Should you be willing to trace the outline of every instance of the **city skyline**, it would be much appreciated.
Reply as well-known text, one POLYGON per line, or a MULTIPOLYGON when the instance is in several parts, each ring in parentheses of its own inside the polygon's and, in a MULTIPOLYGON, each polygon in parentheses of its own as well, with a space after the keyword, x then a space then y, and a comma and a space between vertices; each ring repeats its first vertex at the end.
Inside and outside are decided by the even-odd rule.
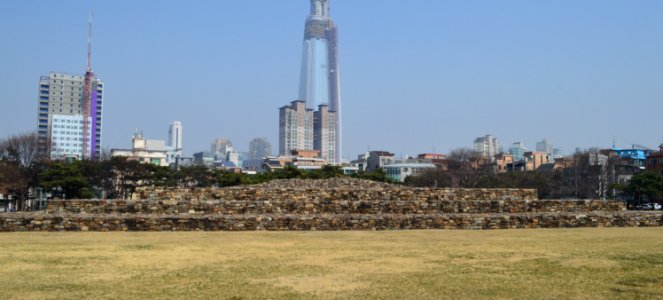
MULTIPOLYGON (((599 5, 566 1, 556 3, 484 2, 469 4, 420 1, 404 4, 393 1, 334 1, 334 17, 342 26, 341 49, 344 91, 344 157, 348 160, 369 149, 412 155, 424 152, 446 152, 457 147, 471 147, 473 138, 491 133, 506 145, 522 140, 529 149, 545 137, 569 154, 577 147, 611 147, 614 136, 619 147, 641 144, 654 148, 663 141, 659 113, 663 108, 663 61, 661 55, 663 26, 662 3, 640 0, 636 6, 610 0, 599 5), (635 117, 622 107, 642 108, 635 117)), ((244 146, 255 136, 264 136, 273 142, 278 141, 278 121, 273 109, 297 96, 299 56, 292 54, 301 51, 301 21, 309 13, 308 0, 283 3, 262 2, 259 10, 255 4, 202 2, 191 5, 168 3, 154 10, 154 2, 136 3, 128 2, 86 4, 83 0, 62 4, 38 2, 45 10, 36 12, 32 1, 6 3, 0 15, 0 38, 7 47, 0 49, 0 88, 0 99, 13 113, 0 119, 0 137, 34 130, 38 77, 51 71, 78 75, 84 71, 87 11, 95 10, 95 71, 105 82, 104 132, 103 147, 123 147, 135 128, 143 128, 147 136, 162 137, 163 124, 179 119, 187 126, 186 155, 207 148, 210 139, 223 135, 244 146), (256 82, 263 83, 259 89, 248 88, 256 82)))

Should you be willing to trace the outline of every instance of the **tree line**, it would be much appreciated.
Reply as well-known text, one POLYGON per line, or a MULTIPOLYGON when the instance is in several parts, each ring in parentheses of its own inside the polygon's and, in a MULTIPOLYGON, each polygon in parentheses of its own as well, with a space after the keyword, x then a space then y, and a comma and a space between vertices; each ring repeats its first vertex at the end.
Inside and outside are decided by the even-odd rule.
MULTIPOLYGON (((290 166, 274 172, 254 174, 236 173, 199 166, 182 167, 178 170, 115 157, 97 161, 88 160, 54 161, 40 154, 37 135, 33 133, 12 136, 0 142, 0 193, 6 193, 17 200, 18 210, 26 209, 26 201, 34 199, 36 190, 40 189, 55 198, 66 199, 96 198, 101 199, 129 199, 138 187, 152 186, 189 188, 194 187, 222 187, 261 183, 276 179, 290 179, 294 178, 319 179, 345 176, 339 166, 325 166, 321 170, 303 171, 290 166)), ((609 183, 610 164, 598 164, 590 152, 576 153, 572 158, 569 166, 557 170, 498 173, 492 164, 484 164, 479 154, 469 149, 458 149, 451 152, 439 167, 406 179, 404 184, 417 187, 462 188, 526 188, 537 189, 541 199, 553 199, 576 198, 581 199, 610 198, 618 193, 632 201, 641 201, 645 199, 658 199, 663 193, 663 175, 645 172, 635 175, 628 184, 609 183)), ((377 181, 389 181, 382 168, 368 173, 361 172, 350 176, 377 181)))
MULTIPOLYGON (((236 173, 194 165, 175 170, 171 168, 141 163, 121 157, 110 157, 103 160, 89 160, 55 161, 41 154, 38 146, 38 137, 34 132, 12 136, 0 142, 0 193, 4 191, 18 201, 18 210, 24 210, 28 200, 34 198, 36 189, 40 189, 54 198, 65 199, 129 199, 137 188, 149 186, 190 188, 191 187, 224 187, 260 183, 278 179, 320 179, 344 176, 340 167, 326 166, 320 170, 304 171, 289 166, 275 172, 254 174, 236 173)), ((381 169, 373 172, 355 174, 354 177, 386 182, 386 175, 381 169)))
POLYGON ((576 153, 567 160, 568 164, 561 168, 535 171, 513 172, 500 173, 496 171, 495 166, 489 163, 485 163, 480 154, 470 149, 463 148, 452 151, 447 157, 443 165, 435 169, 428 170, 418 176, 408 177, 405 184, 420 187, 479 188, 520 188, 537 189, 539 199, 563 199, 567 198, 586 199, 602 199, 617 198, 633 202, 651 201, 659 199, 663 194, 663 175, 651 172, 642 172, 635 174, 628 183, 622 183, 616 182, 614 170, 619 167, 615 161, 600 157, 597 151, 587 151, 576 153))

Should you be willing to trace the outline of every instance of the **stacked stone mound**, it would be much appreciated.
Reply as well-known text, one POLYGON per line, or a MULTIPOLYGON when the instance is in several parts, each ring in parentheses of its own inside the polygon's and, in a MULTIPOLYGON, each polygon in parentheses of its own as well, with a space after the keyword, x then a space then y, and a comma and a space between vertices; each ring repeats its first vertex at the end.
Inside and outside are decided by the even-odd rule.
POLYGON ((642 226, 663 226, 663 212, 628 212, 622 202, 593 200, 537 200, 535 190, 509 189, 446 189, 412 188, 369 181, 345 178, 324 180, 279 180, 257 185, 226 188, 207 188, 175 189, 145 188, 137 191, 134 200, 80 200, 52 201, 45 212, 37 214, 15 213, 0 214, 0 231, 113 231, 280 230, 382 230, 405 229, 483 229, 642 226))

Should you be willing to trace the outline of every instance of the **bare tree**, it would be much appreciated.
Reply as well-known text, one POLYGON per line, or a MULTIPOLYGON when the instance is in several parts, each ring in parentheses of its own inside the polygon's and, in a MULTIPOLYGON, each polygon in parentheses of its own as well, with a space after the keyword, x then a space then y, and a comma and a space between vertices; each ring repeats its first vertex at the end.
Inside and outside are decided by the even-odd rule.
POLYGON ((0 142, 0 159, 2 162, 2 167, 0 171, 6 190, 13 196, 18 210, 25 210, 32 206, 29 204, 31 192, 38 185, 38 181, 40 164, 44 158, 43 154, 45 154, 40 147, 39 138, 36 132, 19 134, 14 135, 0 142))
POLYGON ((479 164, 482 158, 480 154, 471 149, 466 148, 454 149, 447 157, 446 162, 446 167, 451 177, 451 185, 455 188, 472 188, 476 186, 482 173, 482 166, 479 164))
POLYGON ((14 135, 0 142, 0 157, 19 164, 25 168, 31 167, 37 160, 41 159, 40 151, 39 138, 36 132, 27 133, 14 135))

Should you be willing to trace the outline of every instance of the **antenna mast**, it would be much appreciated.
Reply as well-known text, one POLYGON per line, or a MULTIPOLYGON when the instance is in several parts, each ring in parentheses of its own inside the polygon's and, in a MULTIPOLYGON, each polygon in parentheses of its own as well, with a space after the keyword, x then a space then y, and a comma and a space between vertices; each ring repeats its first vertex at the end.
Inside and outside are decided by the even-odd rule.
POLYGON ((83 97, 84 114, 83 118, 82 157, 83 160, 92 158, 94 157, 93 153, 94 149, 89 149, 89 131, 90 123, 89 125, 90 110, 92 98, 92 83, 94 75, 91 68, 91 59, 92 37, 92 19, 93 15, 90 10, 88 22, 88 35, 87 58, 87 62, 85 76, 84 96, 83 97), (91 155, 88 155, 88 148, 89 150, 91 155))

